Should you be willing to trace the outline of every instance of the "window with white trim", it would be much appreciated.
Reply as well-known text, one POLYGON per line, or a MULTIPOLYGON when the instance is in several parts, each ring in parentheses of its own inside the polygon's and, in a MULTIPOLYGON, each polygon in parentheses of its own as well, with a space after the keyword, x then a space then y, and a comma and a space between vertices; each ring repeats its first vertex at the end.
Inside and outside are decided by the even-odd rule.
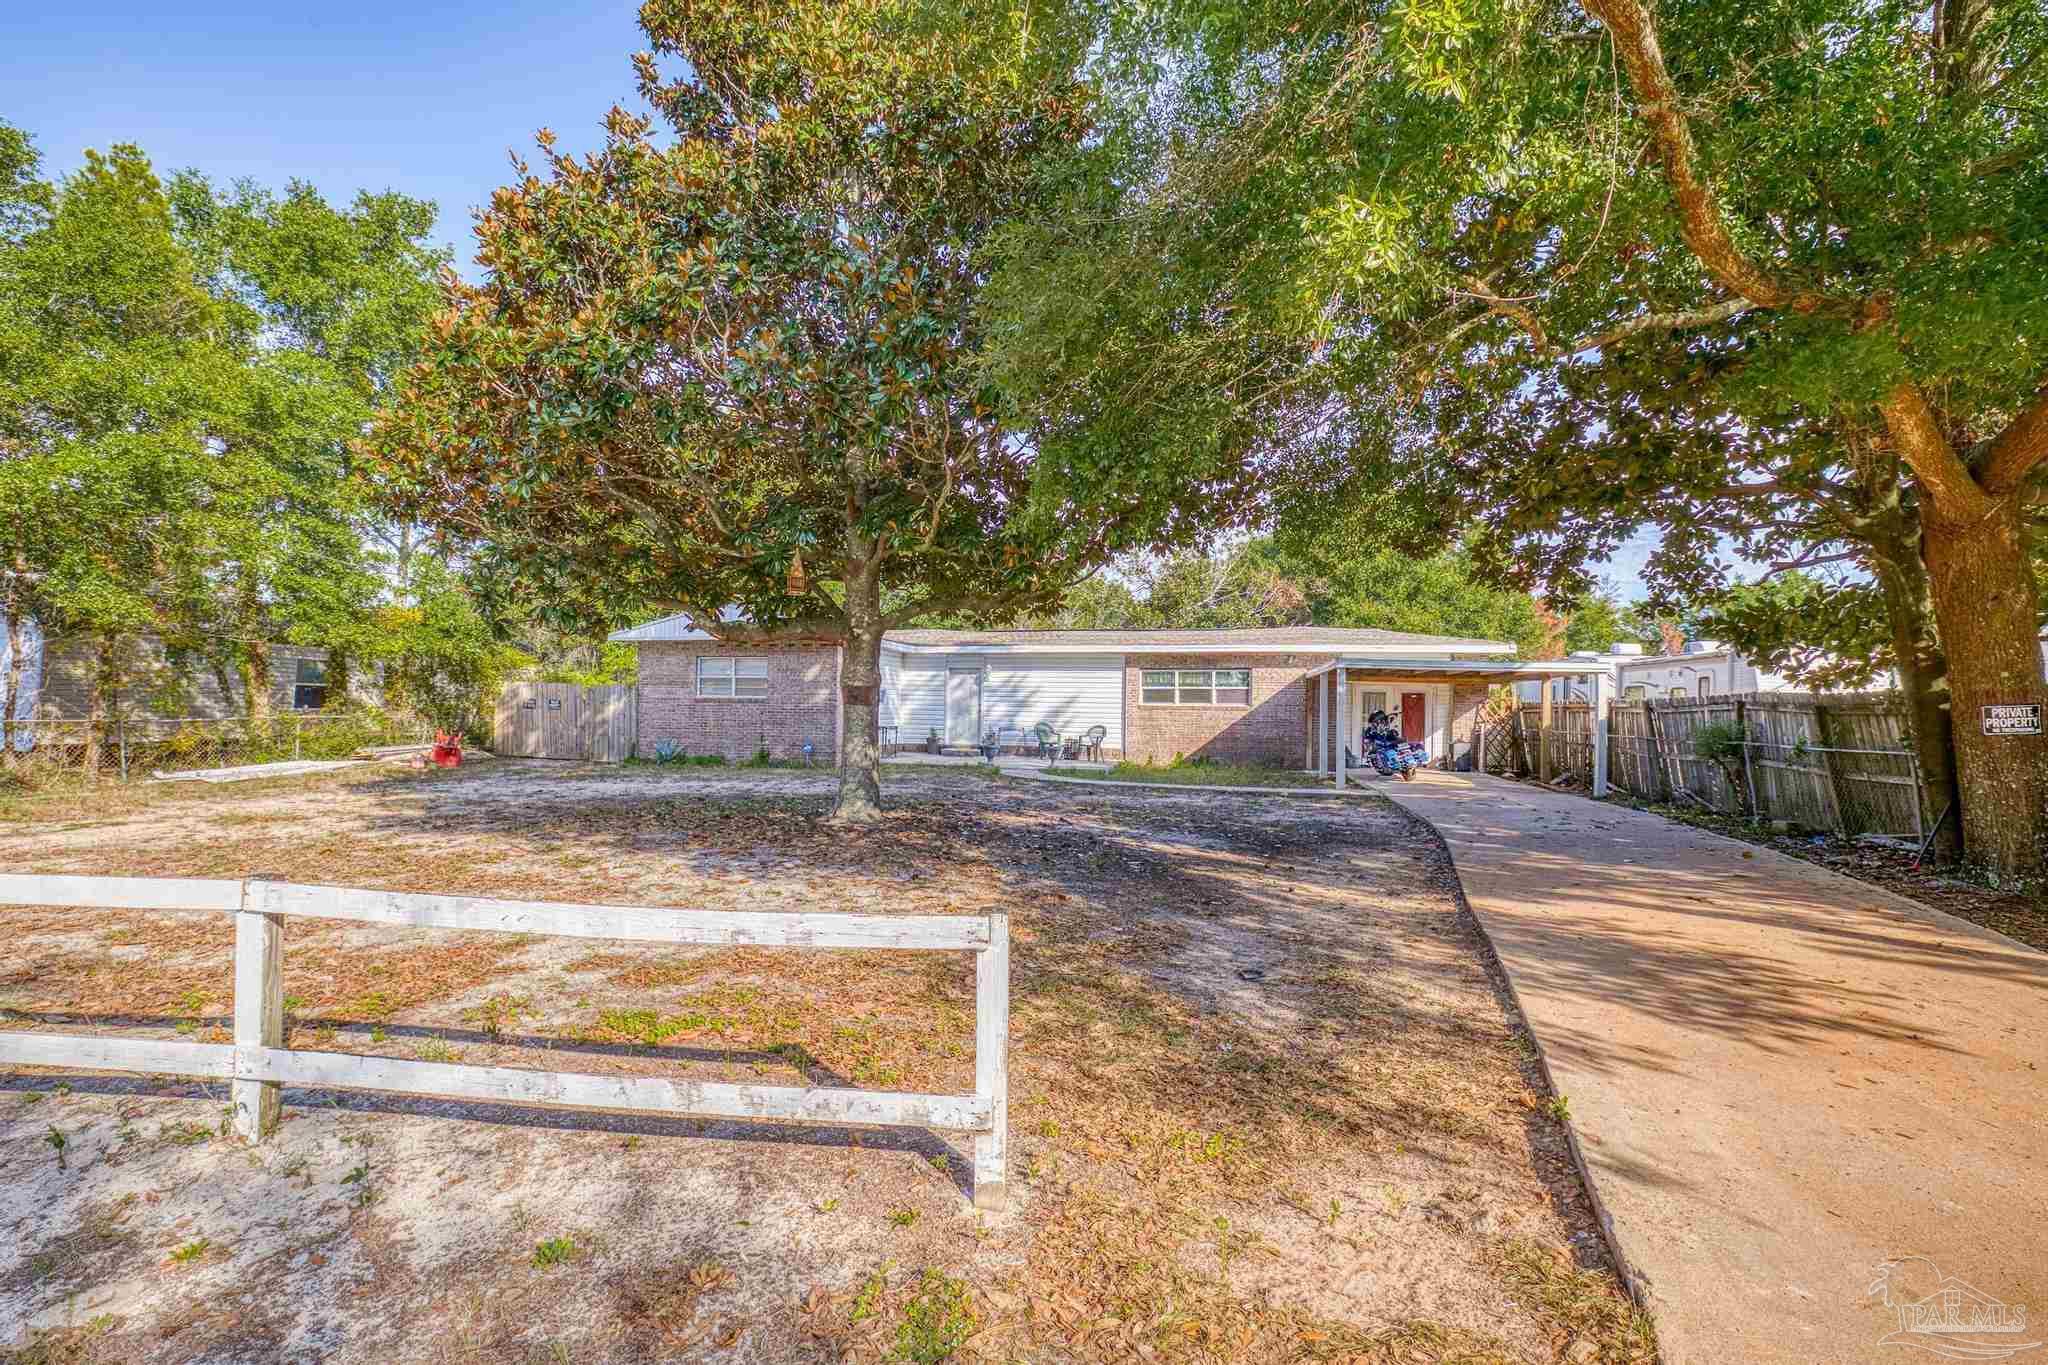
POLYGON ((696 662, 696 697, 708 699, 764 700, 767 696, 768 664, 765 659, 724 656, 700 656, 696 662))
POLYGON ((1251 674, 1249 669, 1210 669, 1206 670, 1144 670, 1141 675, 1141 701, 1146 704, 1215 705, 1249 706, 1251 674))
POLYGON ((1648 691, 1647 685, 1627 685, 1623 690, 1623 697, 1626 702, 1633 703, 1641 703, 1647 699, 1648 691))

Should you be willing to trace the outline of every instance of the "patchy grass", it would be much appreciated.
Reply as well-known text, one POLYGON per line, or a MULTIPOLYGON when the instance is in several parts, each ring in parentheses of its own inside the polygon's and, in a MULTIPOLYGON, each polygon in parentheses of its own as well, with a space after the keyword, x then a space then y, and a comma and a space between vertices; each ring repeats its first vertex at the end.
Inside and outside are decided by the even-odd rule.
MULTIPOLYGON (((0 1252, 0 1352, 56 1342, 70 1295, 117 1320, 86 1343, 106 1361, 281 1358, 601 1361, 709 1357, 851 1361, 977 1359, 1644 1361, 1646 1334, 1592 1249, 1596 1230, 1526 1040, 1513 1026, 1437 849, 1380 804, 1140 793, 989 781, 969 769, 903 765, 881 825, 853 836, 824 824, 830 774, 639 771, 505 762, 447 776, 402 774, 148 805, 96 829, 0 827, 0 863, 29 870, 235 876, 261 871, 312 882, 531 899, 707 908, 1012 914, 1011 1208, 979 1215, 965 1201, 970 1148, 926 1134, 582 1115, 338 1092, 295 1099, 270 1145, 223 1141, 221 1087, 33 1075, 40 1102, 0 1104, 0 1216, 16 1234, 0 1252), (228 1258, 178 1267, 191 1299, 152 1296, 165 1256, 203 1232, 234 1251, 235 1298, 211 1288, 228 1258), (80 1257, 63 1251, 123 1190, 153 1194, 123 1207, 119 1235, 80 1257), (45 1141, 66 1134, 67 1172, 45 1141)), ((973 967, 969 955, 646 946, 291 920, 284 936, 293 1046, 612 1075, 962 1093, 973 1087, 973 967)), ((0 910, 0 1027, 94 1029, 168 1039, 185 1020, 210 1029, 233 999, 226 916, 0 910)))
POLYGON ((531 1258, 533 1268, 544 1270, 570 1263, 585 1254, 572 1237, 560 1236, 538 1242, 531 1258))
POLYGON ((1054 767, 1047 770, 1051 775, 1092 780, 1200 786, 1231 786, 1285 788, 1332 787, 1331 780, 1306 771, 1250 765, 1217 763, 1197 760, 1163 765, 1123 761, 1106 769, 1054 767))

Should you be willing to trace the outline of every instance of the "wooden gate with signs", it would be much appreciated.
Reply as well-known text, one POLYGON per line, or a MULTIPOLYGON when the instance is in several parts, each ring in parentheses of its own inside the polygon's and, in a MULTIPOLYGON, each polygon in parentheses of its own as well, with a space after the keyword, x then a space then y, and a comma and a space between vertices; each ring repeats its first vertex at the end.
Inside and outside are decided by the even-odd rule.
POLYGON ((633 754, 637 716, 636 689, 629 685, 581 687, 569 684, 509 683, 499 697, 494 716, 493 752, 502 757, 534 757, 609 763, 622 762, 633 754))

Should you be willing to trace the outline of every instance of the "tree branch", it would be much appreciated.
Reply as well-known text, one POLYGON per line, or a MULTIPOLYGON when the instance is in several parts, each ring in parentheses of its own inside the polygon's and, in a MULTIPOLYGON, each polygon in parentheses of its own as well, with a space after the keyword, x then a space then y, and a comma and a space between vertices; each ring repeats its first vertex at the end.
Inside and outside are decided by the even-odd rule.
POLYGON ((1635 92, 1640 116, 1648 124, 1664 164, 1665 176, 1677 207, 1682 238, 1712 278, 1726 289, 1758 306, 1810 313, 1842 305, 1821 293, 1787 284, 1747 257, 1730 233, 1717 194, 1699 170, 1696 144, 1662 54, 1653 19, 1640 0, 1581 0, 1585 10, 1608 28, 1635 92))
POLYGON ((2048 457, 2048 384, 2044 384, 2031 403, 1993 442, 1984 465, 1983 485, 1994 496, 2003 496, 2017 489, 2035 467, 2048 457))
POLYGON ((1672 313, 1650 313, 1637 316, 1604 331, 1578 340, 1558 352, 1560 356, 1568 357, 1596 349, 1603 350, 1617 342, 1639 333, 1654 330, 1678 331, 1702 328, 1733 319, 1759 306, 1748 297, 1736 297, 1702 308, 1672 313))
POLYGON ((1990 498, 1971 473, 1940 428, 1918 385, 1910 379, 1900 381, 1878 404, 1897 451, 1940 510, 1948 516, 1968 516, 1989 510, 1990 498))

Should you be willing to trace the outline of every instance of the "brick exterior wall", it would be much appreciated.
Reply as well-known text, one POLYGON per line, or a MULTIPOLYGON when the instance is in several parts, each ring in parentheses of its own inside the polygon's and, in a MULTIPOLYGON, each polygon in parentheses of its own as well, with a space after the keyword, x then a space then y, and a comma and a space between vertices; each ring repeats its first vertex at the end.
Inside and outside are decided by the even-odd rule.
POLYGON ((1300 769, 1307 753, 1307 690, 1302 681, 1306 673, 1324 661, 1319 655, 1135 655, 1126 656, 1125 673, 1125 755, 1135 761, 1171 762, 1176 756, 1214 758, 1218 761, 1300 769), (1147 704, 1142 701, 1142 674, 1145 670, 1242 668, 1251 670, 1250 705, 1213 705, 1147 704))
POLYGON ((639 644, 637 753, 652 758, 659 742, 677 743, 689 754, 719 754, 735 762, 751 757, 764 745, 775 758, 800 758, 806 740, 815 745, 814 762, 836 764, 839 675, 837 650, 829 646, 742 647, 714 642, 656 642, 639 644), (765 658, 768 662, 767 696, 763 700, 698 698, 695 694, 695 659, 703 655, 765 658))
POLYGON ((1489 690, 1487 683, 1459 683, 1452 686, 1449 726, 1452 749, 1462 759, 1469 759, 1480 713, 1484 706, 1489 690))

